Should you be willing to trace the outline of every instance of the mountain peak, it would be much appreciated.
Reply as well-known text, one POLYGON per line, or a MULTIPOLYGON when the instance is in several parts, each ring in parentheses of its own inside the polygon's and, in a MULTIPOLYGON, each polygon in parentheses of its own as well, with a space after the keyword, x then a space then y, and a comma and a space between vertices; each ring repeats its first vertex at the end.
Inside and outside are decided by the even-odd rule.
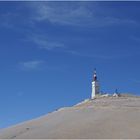
POLYGON ((42 138, 49 139, 53 139, 57 138, 61 139, 63 138, 68 139, 72 138, 77 139, 83 139, 81 138, 89 139, 87 138, 93 139, 102 138, 100 139, 107 138, 117 139, 128 138, 140 138, 140 132, 139 134, 140 124, 139 126, 140 118, 140 97, 129 95, 124 94, 119 97, 115 97, 111 96, 105 97, 100 96, 92 100, 88 99, 72 107, 62 108, 57 111, 50 113, 49 114, 36 119, 25 122, 9 128, 0 131, 0 138, 4 138, 8 139, 12 138, 25 139, 37 139, 35 138, 42 139, 42 138))

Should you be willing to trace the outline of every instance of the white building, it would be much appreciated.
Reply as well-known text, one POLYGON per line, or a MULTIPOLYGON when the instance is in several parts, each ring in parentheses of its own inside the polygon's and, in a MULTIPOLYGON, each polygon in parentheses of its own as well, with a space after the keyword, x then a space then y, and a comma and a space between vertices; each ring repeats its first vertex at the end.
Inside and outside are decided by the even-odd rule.
POLYGON ((100 89, 98 80, 97 79, 96 69, 95 68, 94 73, 92 84, 92 92, 91 99, 94 99, 96 95, 100 93, 100 89))

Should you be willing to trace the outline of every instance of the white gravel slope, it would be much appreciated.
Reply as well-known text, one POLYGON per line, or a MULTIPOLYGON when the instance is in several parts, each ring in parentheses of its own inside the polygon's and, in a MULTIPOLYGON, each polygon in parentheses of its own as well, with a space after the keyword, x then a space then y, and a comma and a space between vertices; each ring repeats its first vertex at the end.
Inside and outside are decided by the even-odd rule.
POLYGON ((140 138, 140 97, 127 96, 125 97, 110 97, 98 98, 94 100, 90 100, 69 108, 65 108, 54 112, 42 117, 29 121, 17 125, 0 131, 0 138, 3 139, 17 138, 18 139, 36 139, 36 138, 40 139, 44 138, 49 139, 53 139, 57 138, 61 139, 63 138, 68 139, 72 138, 77 139, 81 139, 83 138, 88 139, 88 138, 92 139, 96 139, 100 138, 102 139, 106 138, 107 139, 111 138, 113 139, 117 138, 118 139, 122 139, 126 138, 133 139, 140 138))

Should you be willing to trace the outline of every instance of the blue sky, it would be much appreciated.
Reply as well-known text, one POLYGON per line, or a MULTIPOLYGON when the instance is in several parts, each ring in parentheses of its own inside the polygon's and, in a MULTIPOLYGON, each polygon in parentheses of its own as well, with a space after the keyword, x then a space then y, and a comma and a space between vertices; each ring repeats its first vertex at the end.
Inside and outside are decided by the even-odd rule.
POLYGON ((91 83, 94 69, 96 66, 99 81, 101 86, 101 91, 113 93, 117 87, 119 92, 139 94, 140 80, 140 15, 140 2, 1 2, 0 3, 0 84, 1 82, 0 91, 0 129, 17 123, 43 115, 65 106, 71 106, 91 96, 91 83))

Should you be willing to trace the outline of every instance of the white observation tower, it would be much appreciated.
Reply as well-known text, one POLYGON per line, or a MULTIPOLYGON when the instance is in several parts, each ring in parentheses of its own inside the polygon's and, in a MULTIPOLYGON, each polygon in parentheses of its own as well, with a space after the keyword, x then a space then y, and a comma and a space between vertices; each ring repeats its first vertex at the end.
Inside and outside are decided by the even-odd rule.
POLYGON ((95 68, 94 73, 92 84, 92 92, 91 99, 94 99, 97 94, 99 94, 99 89, 100 91, 99 84, 99 83, 97 79, 96 69, 95 68))

